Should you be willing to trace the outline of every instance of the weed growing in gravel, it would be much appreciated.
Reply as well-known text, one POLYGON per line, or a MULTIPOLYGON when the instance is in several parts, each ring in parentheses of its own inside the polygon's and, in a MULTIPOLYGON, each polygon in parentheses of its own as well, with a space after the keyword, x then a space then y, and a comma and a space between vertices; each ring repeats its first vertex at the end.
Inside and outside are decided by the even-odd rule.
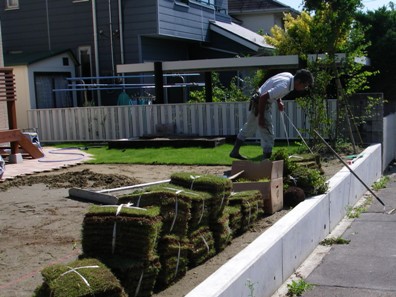
POLYGON ((313 288, 313 285, 308 283, 303 279, 300 279, 296 281, 294 280, 289 284, 287 284, 288 291, 287 296, 292 296, 290 297, 297 296, 301 296, 302 294, 303 293, 313 288))
POLYGON ((370 196, 366 198, 366 199, 363 203, 358 206, 354 207, 352 206, 347 206, 347 215, 346 213, 347 218, 351 219, 358 218, 360 217, 361 213, 365 212, 371 204, 372 202, 372 197, 370 196))
POLYGON ((382 176, 379 180, 373 183, 372 188, 377 191, 380 189, 385 188, 386 188, 386 186, 390 179, 388 176, 382 176))
POLYGON ((337 238, 327 238, 321 241, 320 244, 320 245, 331 246, 329 245, 340 244, 349 244, 350 242, 350 240, 347 240, 340 237, 335 237, 337 238))

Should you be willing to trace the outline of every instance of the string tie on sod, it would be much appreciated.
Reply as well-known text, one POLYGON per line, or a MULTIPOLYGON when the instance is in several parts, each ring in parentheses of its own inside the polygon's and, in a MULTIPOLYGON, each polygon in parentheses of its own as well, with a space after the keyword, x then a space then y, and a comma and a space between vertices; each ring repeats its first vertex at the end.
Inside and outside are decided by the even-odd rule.
POLYGON ((200 217, 198 222, 198 226, 201 222, 204 214, 205 205, 205 201, 203 198, 202 203, 202 209, 200 217))
POLYGON ((192 180, 191 186, 190 189, 191 191, 193 188, 193 186, 195 179, 199 178, 201 176, 196 176, 190 175, 190 177, 192 180))
MULTIPOLYGON (((177 218, 178 212, 178 201, 177 196, 176 196, 175 207, 175 215, 169 232, 171 232, 172 231, 177 218)), ((186 192, 186 191, 173 188, 169 187, 165 187, 165 189, 168 189, 176 192, 174 193, 177 195, 183 192, 193 195, 200 196, 196 193, 190 192, 186 192)))
MULTIPOLYGON (((147 209, 131 206, 134 204, 132 203, 126 203, 128 204, 112 205, 104 205, 100 207, 117 207, 116 212, 116 217, 118 216, 121 211, 121 210, 123 207, 133 209, 137 209, 147 211, 147 209)), ((113 226, 112 241, 112 254, 114 254, 115 249, 116 235, 117 225, 117 221, 115 221, 113 226)))
POLYGON ((249 202, 250 201, 246 201, 246 203, 247 203, 249 208, 248 221, 248 226, 250 224, 251 216, 251 206, 249 202))
POLYGON ((178 243, 178 250, 177 261, 175 271, 175 276, 177 276, 179 266, 181 253, 181 246, 179 241, 178 243))
POLYGON ((169 233, 170 232, 172 232, 174 226, 177 218, 178 212, 178 199, 177 195, 182 192, 184 191, 182 190, 178 190, 176 191, 175 206, 175 213, 174 218, 171 225, 169 233))
POLYGON ((222 199, 220 205, 220 210, 222 207, 224 202, 225 196, 225 189, 223 192, 222 199))
POLYGON ((211 252, 210 251, 210 248, 204 236, 202 234, 201 237, 207 249, 207 253, 211 252))
POLYGON ((141 198, 142 195, 139 195, 138 202, 137 200, 136 206, 139 207, 140 206, 140 202, 141 198))
POLYGON ((137 287, 135 291, 135 295, 133 296, 137 297, 139 293, 140 289, 144 274, 144 269, 143 269, 141 274, 139 280, 137 287))
POLYGON ((99 268, 99 266, 98 265, 94 265, 92 266, 85 266, 73 268, 74 267, 67 266, 70 270, 67 271, 61 274, 60 277, 72 272, 76 273, 83 281, 89 288, 91 286, 84 276, 83 276, 76 270, 85 269, 90 269, 99 268))

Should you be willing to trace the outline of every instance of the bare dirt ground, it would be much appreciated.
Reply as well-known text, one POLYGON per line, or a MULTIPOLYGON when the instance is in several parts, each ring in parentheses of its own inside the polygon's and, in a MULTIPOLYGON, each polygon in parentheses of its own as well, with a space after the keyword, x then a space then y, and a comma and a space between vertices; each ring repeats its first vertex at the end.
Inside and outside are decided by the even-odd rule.
MULTIPOLYGON (((41 173, 0 183, 0 297, 19 297, 32 296, 34 289, 43 282, 40 272, 43 268, 56 263, 67 263, 76 259, 81 253, 81 227, 84 216, 91 203, 86 201, 78 201, 69 197, 69 189, 74 187, 88 189, 94 189, 113 188, 169 179, 172 172, 188 171, 203 174, 210 174, 221 175, 231 168, 227 166, 199 166, 127 165, 87 165, 83 164, 47 173, 41 173)), ((184 278, 168 289, 155 295, 156 297, 183 296, 251 242, 280 218, 286 214, 288 210, 283 210, 259 221, 250 231, 235 239, 225 250, 202 265, 190 270, 184 278)), ((326 177, 330 177, 343 167, 336 159, 322 164, 326 177)))

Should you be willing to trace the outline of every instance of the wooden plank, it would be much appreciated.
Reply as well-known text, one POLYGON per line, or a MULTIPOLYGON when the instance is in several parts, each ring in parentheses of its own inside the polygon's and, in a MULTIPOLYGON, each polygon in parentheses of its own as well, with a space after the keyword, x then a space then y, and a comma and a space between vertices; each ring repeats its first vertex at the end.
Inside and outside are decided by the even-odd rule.
POLYGON ((20 138, 18 141, 19 144, 25 152, 27 152, 32 158, 36 159, 44 157, 44 155, 41 150, 40 150, 26 137, 20 131, 20 138))
POLYGON ((71 188, 70 190, 69 188, 69 196, 75 198, 101 203, 107 205, 116 205, 118 201, 117 197, 116 197, 112 195, 101 193, 96 192, 82 189, 75 188, 71 188))
POLYGON ((0 131, 0 143, 4 143, 18 141, 20 138, 21 133, 20 130, 16 129, 14 129, 12 130, 0 131))
MULTIPOLYGON (((41 158, 45 155, 26 137, 25 136, 21 131, 17 129, 13 129, 15 130, 1 131, 0 132, 0 143, 9 143, 7 142, 15 143, 19 144, 33 159, 41 158)), ((16 152, 12 152, 13 155, 16 152)))

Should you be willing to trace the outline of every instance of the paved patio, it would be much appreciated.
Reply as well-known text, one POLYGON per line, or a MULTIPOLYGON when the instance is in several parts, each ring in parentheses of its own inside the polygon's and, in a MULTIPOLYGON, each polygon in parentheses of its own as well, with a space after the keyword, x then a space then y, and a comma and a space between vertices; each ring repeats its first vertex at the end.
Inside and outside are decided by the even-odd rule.
POLYGON ((77 165, 83 163, 91 158, 91 155, 81 150, 76 148, 66 149, 61 149, 50 147, 43 147, 42 150, 44 154, 44 157, 39 159, 33 159, 29 157, 24 157, 22 162, 15 164, 11 164, 6 161, 5 170, 0 182, 7 180, 12 179, 18 176, 24 176, 42 172, 48 172, 59 169, 77 165))

